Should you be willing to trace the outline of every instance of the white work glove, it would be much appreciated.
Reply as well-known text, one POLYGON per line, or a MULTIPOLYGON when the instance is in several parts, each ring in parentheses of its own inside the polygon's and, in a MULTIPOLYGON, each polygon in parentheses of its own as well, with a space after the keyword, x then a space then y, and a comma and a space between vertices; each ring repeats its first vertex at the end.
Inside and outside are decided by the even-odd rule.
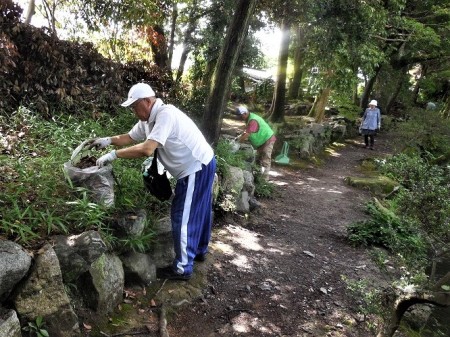
POLYGON ((117 159, 116 150, 114 150, 102 156, 98 159, 97 158, 96 165, 100 168, 117 159))
POLYGON ((381 125, 379 123, 378 125, 378 130, 382 129, 381 128, 381 125))
POLYGON ((93 148, 94 147, 98 150, 102 149, 110 145, 111 145, 111 137, 106 137, 102 138, 97 138, 89 140, 86 147, 88 150, 93 148))

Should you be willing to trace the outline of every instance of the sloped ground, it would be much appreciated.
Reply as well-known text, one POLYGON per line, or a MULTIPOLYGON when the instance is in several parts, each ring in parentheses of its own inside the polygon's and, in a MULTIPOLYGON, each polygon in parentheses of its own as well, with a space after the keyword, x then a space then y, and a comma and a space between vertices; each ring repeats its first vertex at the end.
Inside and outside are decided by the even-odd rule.
POLYGON ((385 156, 388 151, 388 144, 382 134, 377 138, 375 151, 363 149, 362 138, 333 146, 323 166, 297 169, 295 164, 283 167, 275 166, 270 179, 277 187, 273 199, 261 200, 263 206, 248 217, 235 215, 216 224, 211 246, 211 253, 198 271, 207 271, 207 282, 201 298, 182 306, 169 318, 168 329, 170 337, 249 336, 373 336, 374 332, 369 330, 370 318, 357 313, 361 300, 352 296, 343 277, 353 280, 366 280, 379 286, 383 284, 384 277, 376 267, 365 249, 352 247, 346 239, 346 225, 365 218, 365 203, 372 197, 368 192, 353 188, 345 184, 344 177, 363 175, 359 168, 362 160, 370 157, 385 156))

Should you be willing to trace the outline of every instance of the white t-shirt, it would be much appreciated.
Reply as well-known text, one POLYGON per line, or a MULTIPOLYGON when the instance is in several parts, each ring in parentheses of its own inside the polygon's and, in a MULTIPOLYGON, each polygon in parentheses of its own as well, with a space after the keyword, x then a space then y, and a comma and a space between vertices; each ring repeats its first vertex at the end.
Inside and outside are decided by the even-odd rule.
POLYGON ((212 160, 214 153, 211 147, 207 142, 203 135, 194 122, 185 114, 180 110, 172 105, 165 105, 161 99, 157 99, 153 106, 148 121, 140 121, 129 131, 129 136, 136 141, 142 141, 149 139, 156 141, 163 146, 158 148, 158 158, 172 176, 178 179, 185 177, 200 170, 202 164, 207 164, 212 160))

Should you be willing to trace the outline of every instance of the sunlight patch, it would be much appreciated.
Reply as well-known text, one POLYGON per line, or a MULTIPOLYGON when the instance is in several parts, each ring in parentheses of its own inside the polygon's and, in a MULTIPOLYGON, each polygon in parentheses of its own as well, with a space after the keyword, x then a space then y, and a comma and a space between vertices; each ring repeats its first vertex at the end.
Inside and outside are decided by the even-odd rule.
POLYGON ((279 181, 272 180, 274 181, 271 181, 273 184, 279 186, 283 186, 288 185, 288 183, 279 181))
POLYGON ((247 269, 252 269, 252 267, 249 262, 247 257, 243 255, 238 255, 240 256, 237 256, 230 262, 240 268, 247 269))
POLYGON ((339 157, 342 155, 338 153, 337 152, 330 148, 328 148, 324 151, 330 154, 331 156, 335 157, 339 157))
POLYGON ((232 319, 232 324, 234 332, 244 333, 248 333, 254 330, 267 334, 272 333, 279 333, 281 332, 280 328, 271 323, 267 326, 263 325, 259 318, 251 316, 249 313, 242 312, 237 316, 232 319))
POLYGON ((230 245, 220 241, 217 241, 211 245, 215 248, 214 249, 222 252, 227 255, 232 255, 234 252, 234 250, 232 246, 230 245))
POLYGON ((284 175, 282 174, 277 171, 270 170, 269 173, 270 176, 273 177, 279 177, 284 175))
POLYGON ((340 190, 328 189, 327 192, 332 193, 341 194, 344 192, 338 191, 340 190))
POLYGON ((230 225, 226 227, 232 236, 229 239, 239 244, 242 248, 250 250, 257 251, 263 250, 263 247, 259 244, 259 240, 256 233, 252 232, 241 227, 238 227, 230 225))

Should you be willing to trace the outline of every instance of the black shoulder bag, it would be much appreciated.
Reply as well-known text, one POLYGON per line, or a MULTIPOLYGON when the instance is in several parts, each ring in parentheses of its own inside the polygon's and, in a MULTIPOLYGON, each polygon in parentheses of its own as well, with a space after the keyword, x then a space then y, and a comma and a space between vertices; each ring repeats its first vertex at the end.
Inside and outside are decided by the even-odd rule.
POLYGON ((153 158, 151 166, 143 173, 144 184, 147 189, 151 194, 157 198, 162 201, 166 201, 171 197, 172 193, 172 189, 165 170, 163 174, 158 174, 157 161, 157 149, 155 149, 153 158))

